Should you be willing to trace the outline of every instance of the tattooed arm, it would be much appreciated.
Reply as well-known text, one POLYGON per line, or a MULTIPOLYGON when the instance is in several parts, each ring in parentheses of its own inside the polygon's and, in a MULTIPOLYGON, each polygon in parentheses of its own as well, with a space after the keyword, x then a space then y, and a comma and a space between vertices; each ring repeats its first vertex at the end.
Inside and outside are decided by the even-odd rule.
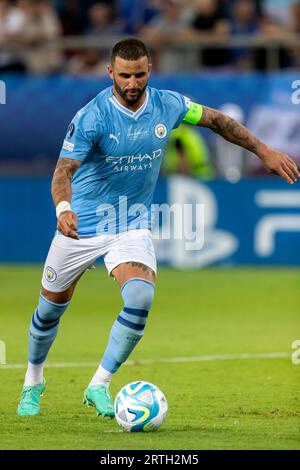
POLYGON ((279 175, 289 183, 295 183, 300 175, 298 168, 292 159, 287 155, 272 149, 265 144, 250 133, 250 131, 237 121, 217 110, 206 107, 203 107, 203 113, 198 125, 200 126, 209 128, 230 142, 240 146, 254 153, 261 159, 268 171, 279 175))
MULTIPOLYGON (((67 158, 59 158, 55 170, 52 181, 51 192, 55 207, 62 201, 71 201, 72 192, 71 187, 71 180, 76 171, 80 166, 80 161, 67 158)), ((76 234, 77 226, 77 217, 75 213, 70 210, 67 210, 59 214, 57 225, 58 230, 66 236, 72 238, 79 239, 77 232, 76 234)))

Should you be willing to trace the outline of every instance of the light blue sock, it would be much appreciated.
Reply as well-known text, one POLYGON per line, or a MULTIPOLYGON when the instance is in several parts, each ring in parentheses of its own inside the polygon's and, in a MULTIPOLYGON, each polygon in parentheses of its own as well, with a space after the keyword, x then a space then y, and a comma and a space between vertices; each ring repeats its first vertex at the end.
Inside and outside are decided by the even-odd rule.
POLYGON ((106 370, 112 373, 116 372, 122 363, 126 361, 130 354, 133 350, 144 334, 144 330, 147 318, 153 299, 155 285, 151 282, 141 278, 130 278, 122 287, 121 292, 124 302, 124 306, 113 326, 110 333, 109 342, 100 365, 106 370))
POLYGON ((47 356, 51 346, 57 334, 59 326, 59 320, 66 309, 70 302, 62 304, 58 304, 48 300, 40 293, 39 303, 32 318, 29 331, 29 362, 33 364, 40 364, 44 362, 47 356))

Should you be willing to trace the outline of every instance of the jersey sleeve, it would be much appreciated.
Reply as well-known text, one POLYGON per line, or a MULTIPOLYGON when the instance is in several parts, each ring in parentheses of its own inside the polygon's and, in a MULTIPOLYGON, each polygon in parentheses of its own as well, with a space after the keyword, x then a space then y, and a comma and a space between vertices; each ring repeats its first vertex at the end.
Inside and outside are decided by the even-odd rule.
POLYGON ((88 111, 80 110, 74 117, 69 125, 62 147, 59 157, 69 158, 83 161, 100 137, 101 132, 100 129, 100 120, 98 119, 93 111, 88 111))
POLYGON ((176 92, 166 90, 165 99, 165 103, 167 107, 167 111, 169 115, 169 119, 171 124, 171 128, 175 129, 178 127, 186 114, 188 110, 187 104, 184 96, 176 92))
POLYGON ((167 105, 173 118, 173 122, 172 129, 176 128, 183 122, 195 125, 197 124, 201 118, 202 114, 202 107, 200 104, 194 103, 187 97, 176 92, 171 91, 167 91, 167 105))

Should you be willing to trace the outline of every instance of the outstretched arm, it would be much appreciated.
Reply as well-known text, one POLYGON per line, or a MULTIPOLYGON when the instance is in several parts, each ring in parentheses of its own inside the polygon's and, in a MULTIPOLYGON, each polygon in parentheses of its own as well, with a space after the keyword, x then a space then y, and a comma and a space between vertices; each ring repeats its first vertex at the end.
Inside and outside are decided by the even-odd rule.
MULTIPOLYGON (((76 171, 80 166, 80 161, 74 159, 64 158, 59 158, 55 170, 52 181, 51 192, 55 207, 63 201, 70 202, 72 194, 71 183, 72 178, 76 171)), ((77 215, 70 210, 64 210, 58 215, 57 229, 68 237, 79 239, 77 232, 76 234, 77 226, 77 215)))
POLYGON ((261 160, 269 172, 277 174, 291 184, 297 181, 297 179, 300 175, 299 171, 294 161, 287 155, 272 149, 265 144, 250 133, 250 131, 237 121, 221 112, 217 110, 206 107, 203 107, 203 111, 202 116, 198 124, 200 126, 209 128, 230 142, 240 146, 256 154, 261 160))

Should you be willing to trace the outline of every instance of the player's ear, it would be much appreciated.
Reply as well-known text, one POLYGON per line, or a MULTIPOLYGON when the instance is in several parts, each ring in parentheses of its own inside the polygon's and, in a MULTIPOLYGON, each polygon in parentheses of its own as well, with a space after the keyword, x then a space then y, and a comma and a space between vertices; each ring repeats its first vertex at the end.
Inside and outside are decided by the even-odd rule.
POLYGON ((113 81, 113 70, 112 65, 108 65, 107 70, 109 76, 113 81))
POLYGON ((148 65, 148 73, 150 76, 152 69, 152 65, 150 62, 148 65))

